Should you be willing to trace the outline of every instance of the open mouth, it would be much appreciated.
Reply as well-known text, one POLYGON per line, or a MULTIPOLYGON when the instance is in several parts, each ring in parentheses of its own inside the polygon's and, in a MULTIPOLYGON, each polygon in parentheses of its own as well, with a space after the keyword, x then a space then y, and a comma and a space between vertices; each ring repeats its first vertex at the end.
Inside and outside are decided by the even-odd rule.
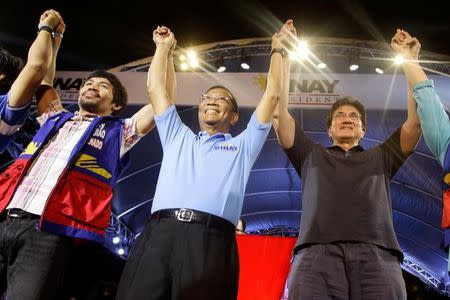
POLYGON ((90 97, 99 97, 99 94, 97 92, 90 90, 89 90, 85 92, 84 91, 83 96, 90 97))
POLYGON ((219 112, 218 110, 209 108, 210 109, 206 109, 205 112, 205 114, 210 115, 219 113, 219 112))

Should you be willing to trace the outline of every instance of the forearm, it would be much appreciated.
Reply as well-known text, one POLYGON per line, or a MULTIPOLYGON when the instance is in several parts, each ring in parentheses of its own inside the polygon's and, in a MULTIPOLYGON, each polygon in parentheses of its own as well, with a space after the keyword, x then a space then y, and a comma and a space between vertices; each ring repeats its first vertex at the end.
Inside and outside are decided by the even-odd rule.
POLYGON ((28 54, 27 63, 22 71, 11 87, 11 96, 8 104, 12 107, 20 107, 29 103, 35 91, 38 87, 44 77, 50 62, 52 42, 51 34, 48 32, 43 30, 39 32, 37 37, 30 48, 28 54))
POLYGON ((287 111, 288 109, 289 98, 290 90, 290 78, 291 60, 287 57, 283 59, 282 64, 282 74, 283 78, 281 88, 280 98, 279 100, 278 107, 279 111, 287 111))
POLYGON ((54 78, 55 80, 56 68, 56 63, 57 57, 62 40, 60 37, 55 37, 54 40, 52 50, 52 57, 50 63, 50 64, 43 80, 42 79, 42 84, 53 86, 54 78))
POLYGON ((134 117, 135 117, 136 121, 136 132, 140 135, 146 134, 153 129, 155 125, 154 118, 154 113, 153 109, 152 104, 147 104, 136 113, 134 117))
POLYGON ((287 57, 283 59, 282 55, 276 51, 275 53, 271 55, 269 70, 267 76, 267 83, 265 93, 266 94, 271 96, 271 98, 275 98, 278 102, 282 89, 283 85, 283 61, 287 59, 287 57))
POLYGON ((267 77, 267 83, 265 91, 260 102, 257 107, 256 112, 257 118, 260 123, 266 123, 271 121, 273 116, 274 111, 279 99, 281 92, 283 76, 282 71, 282 55, 276 51, 271 57, 269 69, 267 77))
POLYGON ((167 70, 166 87, 166 91, 167 89, 168 96, 172 104, 174 104, 175 100, 176 90, 176 76, 174 67, 173 56, 173 51, 171 50, 168 55, 167 70))
POLYGON ((420 65, 419 64, 417 60, 408 60, 402 64, 402 68, 405 76, 408 83, 409 87, 412 87, 418 83, 424 81, 428 79, 427 76, 420 65))
POLYGON ((289 96, 290 90, 290 71, 291 63, 290 59, 286 58, 283 61, 283 76, 282 89, 279 102, 277 106, 276 116, 278 117, 274 121, 274 127, 277 137, 279 144, 285 149, 289 148, 293 145, 294 139, 294 135, 295 123, 292 117, 288 111, 289 96))
POLYGON ((155 114, 159 114, 163 112, 171 105, 171 101, 167 92, 166 87, 166 83, 167 59, 169 48, 163 45, 161 46, 157 46, 153 59, 150 66, 147 80, 147 84, 149 96, 154 108, 155 114))
POLYGON ((412 92, 410 87, 408 87, 407 98, 407 119, 402 127, 401 136, 401 148, 404 153, 408 154, 412 152, 416 146, 420 138, 421 132, 420 121, 417 112, 417 106, 414 100, 412 92))
POLYGON ((414 97, 412 93, 412 86, 408 86, 407 99, 407 122, 412 126, 415 128, 417 127, 420 131, 420 120, 417 111, 417 105, 414 99, 414 97))
POLYGON ((38 111, 40 115, 48 111, 59 111, 64 109, 61 103, 60 98, 55 88, 52 86, 44 84, 41 84, 39 88, 37 89, 36 94, 36 98, 38 111))
POLYGON ((61 103, 60 98, 56 90, 53 86, 54 81, 56 72, 56 63, 57 57, 62 40, 63 39, 59 37, 55 37, 53 42, 52 53, 50 64, 41 85, 38 89, 36 93, 36 100, 39 114, 43 114, 45 112, 49 110, 56 111, 63 110, 63 107, 61 103))
POLYGON ((36 79, 40 82, 47 71, 51 60, 51 52, 53 40, 51 35, 48 31, 41 30, 29 50, 28 55, 26 66, 33 67, 35 71, 35 75, 36 79))

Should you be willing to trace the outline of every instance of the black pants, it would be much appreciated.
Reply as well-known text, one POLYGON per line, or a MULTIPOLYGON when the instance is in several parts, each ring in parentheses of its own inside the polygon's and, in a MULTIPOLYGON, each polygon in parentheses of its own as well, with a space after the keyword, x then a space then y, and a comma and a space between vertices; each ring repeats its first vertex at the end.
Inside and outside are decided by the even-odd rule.
POLYGON ((71 247, 71 241, 67 238, 35 229, 39 221, 37 216, 30 215, 21 217, 10 217, 4 212, 0 214, 0 272, 1 288, 0 295, 6 291, 6 299, 11 300, 58 299, 58 293, 61 286, 66 265, 68 261, 71 247))
POLYGON ((135 243, 130 254, 120 281, 117 295, 117 299, 123 300, 156 299, 192 299, 201 300, 205 299, 226 300, 232 300, 237 298, 239 263, 234 227, 231 223, 228 230, 219 229, 202 224, 182 222, 175 219, 150 220, 144 230, 135 243))
POLYGON ((301 250, 295 256, 288 281, 288 299, 292 300, 303 299, 337 299, 341 300, 346 299, 356 300, 363 299, 371 299, 375 300, 384 299, 406 299, 406 289, 398 259, 388 251, 371 244, 359 243, 339 243, 337 244, 319 244, 310 246, 301 250))

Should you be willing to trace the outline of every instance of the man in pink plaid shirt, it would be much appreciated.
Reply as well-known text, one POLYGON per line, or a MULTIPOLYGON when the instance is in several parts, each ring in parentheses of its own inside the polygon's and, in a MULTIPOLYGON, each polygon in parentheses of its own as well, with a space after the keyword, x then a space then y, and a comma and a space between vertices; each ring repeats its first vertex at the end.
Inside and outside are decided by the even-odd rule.
MULTIPOLYGON (((116 117, 118 113, 124 109, 127 103, 127 92, 115 75, 102 71, 96 71, 90 74, 79 91, 79 110, 73 114, 63 109, 58 95, 52 85, 55 75, 56 58, 64 31, 65 25, 62 19, 55 29, 52 62, 37 95, 39 110, 44 113, 38 120, 42 126, 29 145, 12 166, 0 175, 0 242, 9 246, 0 249, 0 271, 3 276, 7 276, 7 299, 54 299, 58 297, 56 291, 70 256, 73 238, 102 242, 109 219, 111 210, 112 188, 128 164, 128 152, 143 136, 154 128, 153 109, 150 103, 146 105, 130 118, 122 119, 116 117)), ((172 63, 167 69, 172 73, 168 78, 168 85, 174 84, 174 71, 172 63)), ((57 13, 50 10, 45 13, 57 13)))

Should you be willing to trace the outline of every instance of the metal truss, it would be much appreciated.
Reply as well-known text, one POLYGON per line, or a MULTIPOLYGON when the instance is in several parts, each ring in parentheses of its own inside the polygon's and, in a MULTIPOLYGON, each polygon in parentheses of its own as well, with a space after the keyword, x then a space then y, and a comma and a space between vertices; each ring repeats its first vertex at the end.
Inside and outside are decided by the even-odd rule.
POLYGON ((246 231, 246 233, 256 235, 268 235, 272 236, 291 237, 297 237, 299 233, 299 228, 297 227, 293 227, 277 226, 275 227, 267 228, 250 231, 246 231))
POLYGON ((414 262, 407 258, 405 258, 402 264, 402 268, 406 271, 416 276, 422 281, 426 284, 433 287, 433 288, 439 292, 448 296, 450 296, 450 290, 448 286, 443 282, 437 278, 435 277, 426 270, 419 265, 415 264, 414 262))
POLYGON ((127 226, 123 224, 117 216, 112 212, 109 225, 106 230, 105 245, 108 249, 122 257, 126 258, 128 254, 128 250, 130 249, 136 238, 136 236, 127 226), (113 243, 113 238, 118 236, 121 240, 117 243, 113 243), (118 248, 124 249, 124 253, 121 255, 117 253, 118 248))
MULTIPOLYGON (((351 56, 356 57, 360 60, 362 65, 375 62, 379 63, 392 64, 392 59, 393 53, 388 43, 381 42, 347 39, 329 38, 311 38, 308 42, 313 53, 322 60, 326 58, 327 63, 339 60, 347 62, 351 56)), ((244 57, 261 57, 269 55, 271 47, 271 41, 268 37, 258 39, 246 39, 220 42, 192 47, 191 49, 195 50, 198 58, 202 65, 198 72, 207 71, 213 71, 214 64, 222 60, 227 61, 238 60, 244 57)), ((421 51, 421 55, 420 59, 423 67, 433 73, 450 75, 450 56, 425 51, 421 51)), ((130 72, 147 72, 152 59, 152 57, 148 57, 113 69, 113 71, 130 72)), ((176 51, 174 64, 177 71, 181 62, 176 57, 185 52, 184 48, 176 51)), ((268 59, 258 64, 265 64, 256 69, 266 70, 268 66, 268 59)), ((345 73, 349 72, 346 66, 342 68, 336 68, 336 71, 345 73)), ((236 68, 227 70, 236 73, 240 70, 236 68)))

